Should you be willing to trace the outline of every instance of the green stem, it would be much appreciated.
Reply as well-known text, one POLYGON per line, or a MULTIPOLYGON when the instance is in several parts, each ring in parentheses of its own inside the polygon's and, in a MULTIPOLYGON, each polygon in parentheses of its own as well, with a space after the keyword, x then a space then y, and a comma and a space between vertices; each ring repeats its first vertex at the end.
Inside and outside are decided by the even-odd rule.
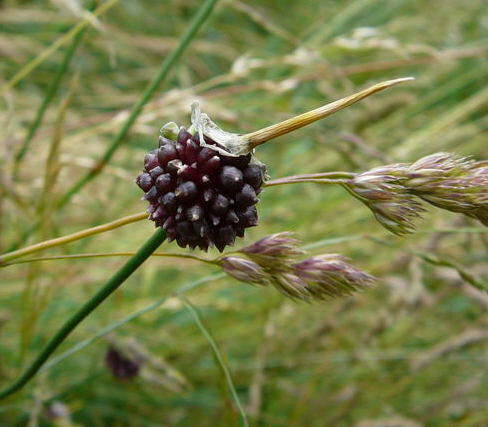
POLYGON ((222 370, 232 396, 239 411, 242 418, 242 422, 245 427, 249 426, 246 414, 235 387, 230 371, 218 346, 215 340, 208 329, 205 326, 202 320, 199 312, 184 295, 179 295, 180 299, 191 314, 198 327, 209 343, 216 358, 216 359, 222 370))
POLYGON ((178 296, 203 285, 216 280, 227 277, 225 273, 216 273, 209 276, 204 277, 188 284, 182 286, 170 294, 165 296, 143 308, 134 312, 115 322, 108 325, 92 336, 74 345, 64 352, 52 358, 41 368, 41 372, 51 368, 70 356, 83 349, 97 340, 137 318, 145 314, 162 306, 169 298, 178 296))
POLYGON ((59 201, 59 206, 61 207, 67 204, 75 194, 79 191, 89 182, 99 174, 104 167, 110 160, 123 141, 129 131, 144 107, 151 98, 174 65, 179 59, 183 53, 195 36, 197 32, 210 15, 214 6, 218 0, 207 0, 200 8, 184 34, 178 47, 164 60, 158 73, 147 87, 138 102, 134 105, 130 114, 119 132, 114 138, 97 165, 71 187, 59 201))
POLYGON ((162 244, 166 237, 166 232, 159 227, 154 234, 149 238, 133 257, 128 260, 106 283, 103 287, 64 324, 47 344, 45 348, 17 380, 10 386, 0 392, 0 400, 14 393, 20 389, 33 378, 49 357, 78 325, 122 284, 126 279, 132 275, 155 250, 162 244))
POLYGON ((20 148, 15 157, 14 170, 13 174, 14 178, 18 175, 20 164, 25 156, 34 137, 38 129, 41 124, 48 106, 54 98, 60 85, 62 79, 69 67, 69 65, 78 46, 82 39, 85 29, 83 29, 75 35, 71 44, 65 54, 62 64, 51 83, 43 100, 37 111, 36 116, 30 127, 21 147, 20 148))

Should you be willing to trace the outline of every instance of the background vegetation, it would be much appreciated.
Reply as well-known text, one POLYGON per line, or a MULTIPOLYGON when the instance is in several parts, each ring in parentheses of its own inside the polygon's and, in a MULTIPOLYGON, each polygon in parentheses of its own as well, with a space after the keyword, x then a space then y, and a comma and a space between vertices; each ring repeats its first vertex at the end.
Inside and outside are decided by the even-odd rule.
MULTIPOLYGON (((332 117, 259 147, 258 158, 267 164, 272 177, 332 170, 360 171, 385 163, 410 161, 440 150, 487 159, 488 64, 486 50, 488 17, 484 0, 389 0, 319 1, 313 0, 219 1, 213 14, 138 119, 107 167, 61 209, 56 201, 98 161, 165 57, 173 50, 201 1, 119 1, 96 18, 87 15, 88 3, 75 1, 7 1, 0 2, 1 163, 0 244, 4 253, 24 234, 31 243, 104 223, 145 209, 133 180, 141 169, 144 153, 154 147, 160 126, 169 121, 189 123, 189 105, 195 98, 224 129, 245 133, 342 97, 381 80, 412 75, 417 80, 382 92, 332 117), (20 80, 12 81, 30 60, 50 47, 80 21, 89 23, 41 123, 16 171, 16 158, 73 42, 72 37, 20 80), (30 231, 34 222, 42 225, 36 232, 30 231)), ((304 184, 270 188, 261 193, 260 225, 249 232, 242 245, 274 232, 293 230, 314 253, 342 253, 381 280, 374 289, 349 298, 313 304, 291 302, 272 289, 256 288, 222 276, 213 267, 189 260, 151 258, 127 283, 72 334, 58 354, 88 339, 84 347, 46 369, 20 393, 0 403, 0 425, 231 425, 239 423, 239 413, 220 366, 188 306, 170 294, 180 287, 207 278, 186 294, 217 343, 233 378, 235 388, 252 425, 475 426, 488 424, 486 351, 488 296, 462 280, 454 268, 436 266, 423 255, 456 262, 481 281, 487 278, 487 234, 480 224, 441 210, 430 210, 415 236, 395 238, 376 223, 369 211, 340 188, 304 184), (124 381, 114 378, 103 362, 109 342, 130 348, 146 359, 137 378, 124 381), (101 336, 107 326, 158 301, 151 310, 101 336)), ((53 333, 124 261, 119 257, 21 264, 0 270, 0 385, 9 385, 53 333)), ((144 221, 47 251, 41 255, 135 251, 152 232, 152 223, 144 221)), ((177 251, 174 244, 164 244, 160 251, 177 251)))

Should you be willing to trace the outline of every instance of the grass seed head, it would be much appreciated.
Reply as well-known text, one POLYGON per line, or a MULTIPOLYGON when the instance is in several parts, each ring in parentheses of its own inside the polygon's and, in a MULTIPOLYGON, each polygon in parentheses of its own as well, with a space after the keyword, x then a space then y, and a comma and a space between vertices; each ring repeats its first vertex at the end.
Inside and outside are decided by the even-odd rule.
POLYGON ((411 233, 415 230, 415 221, 420 218, 423 208, 414 195, 410 194, 405 187, 401 185, 400 180, 404 173, 405 166, 402 164, 394 164, 387 166, 379 167, 363 173, 358 174, 347 183, 346 186, 350 193, 366 205, 371 211, 380 224, 393 233, 399 235, 411 233))
POLYGON ((458 157, 450 153, 441 152, 423 158, 412 164, 406 169, 403 184, 410 192, 436 207, 454 212, 461 213, 476 219, 488 226, 488 162, 484 161, 477 162, 470 159, 458 157))

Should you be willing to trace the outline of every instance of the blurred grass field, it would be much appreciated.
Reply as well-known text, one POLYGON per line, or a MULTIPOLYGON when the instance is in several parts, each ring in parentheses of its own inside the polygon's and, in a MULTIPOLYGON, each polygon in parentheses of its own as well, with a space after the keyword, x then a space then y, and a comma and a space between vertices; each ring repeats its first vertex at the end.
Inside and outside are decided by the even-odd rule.
MULTIPOLYGON (((256 153, 272 177, 337 170, 361 171, 381 164, 412 161, 439 150, 488 159, 488 9, 484 0, 388 0, 322 1, 310 0, 222 1, 146 107, 110 163, 60 210, 55 202, 98 161, 165 57, 172 51, 201 2, 192 0, 114 2, 112 7, 95 18, 87 14, 87 1, 0 1, 0 85, 3 89, 0 111, 0 252, 6 252, 24 233, 30 236, 23 245, 70 233, 144 210, 141 191, 132 181, 142 168, 144 153, 156 146, 160 127, 168 121, 189 125, 189 106, 196 98, 213 119, 229 131, 246 133, 345 96, 380 81, 412 75, 417 80, 386 90, 322 121, 261 146, 256 153), (89 24, 40 126, 15 174, 16 156, 71 43, 72 37, 16 83, 18 71, 88 16, 89 24), (36 221, 42 225, 36 232, 28 232, 36 221)), ((311 304, 289 301, 274 290, 249 286, 217 274, 184 294, 198 308, 204 324, 219 346, 251 425, 280 426, 482 426, 488 424, 487 316, 488 296, 464 281, 454 269, 428 264, 420 253, 457 263, 481 281, 488 281, 488 236, 480 224, 448 212, 429 209, 416 234, 397 238, 383 229, 364 206, 340 188, 305 184, 266 188, 259 203, 260 222, 238 246, 279 231, 293 231, 313 253, 340 253, 380 279, 373 289, 349 298, 311 304)), ((0 426, 51 425, 68 426, 239 425, 239 413, 209 343, 180 299, 171 296, 154 309, 131 320, 42 371, 23 391, 0 403, 0 426), (134 347, 147 358, 137 379, 117 381, 103 364, 108 343, 134 347), (60 417, 52 415, 63 404, 60 417)), ((0 386, 9 385, 60 325, 124 262, 120 257, 50 261, 11 266, 0 270, 0 386)), ((180 287, 219 272, 191 260, 152 258, 72 334, 58 354, 103 333, 106 327, 168 295, 180 287)), ((45 255, 135 251, 153 231, 152 222, 143 221, 41 253, 45 255)), ((167 242, 159 250, 186 252, 167 242)))

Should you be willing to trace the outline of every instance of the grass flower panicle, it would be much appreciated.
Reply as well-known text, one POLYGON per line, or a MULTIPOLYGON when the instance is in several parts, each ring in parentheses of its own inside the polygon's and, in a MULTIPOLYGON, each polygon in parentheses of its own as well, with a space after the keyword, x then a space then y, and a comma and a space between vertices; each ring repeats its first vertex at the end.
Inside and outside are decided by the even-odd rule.
POLYGON ((226 273, 238 280, 243 282, 247 282, 260 285, 267 285, 269 281, 265 270, 256 263, 250 260, 238 257, 225 257, 219 260, 219 264, 226 273))
POLYGON ((345 185, 346 189, 355 197, 365 204, 370 209, 377 220, 387 229, 395 234, 401 235, 413 232, 415 228, 415 221, 419 218, 423 208, 414 195, 410 194, 405 187, 400 184, 399 180, 404 172, 404 165, 400 164, 379 167, 363 173, 358 174, 345 185))
POLYGON ((226 273, 240 281, 265 286, 272 285, 280 292, 291 298, 309 301, 316 300, 322 300, 328 297, 341 297, 365 288, 372 284, 374 278, 368 274, 352 266, 344 256, 333 254, 326 254, 314 256, 298 262, 298 256, 306 253, 298 247, 299 241, 288 231, 267 236, 248 246, 236 251, 248 257, 249 260, 238 257, 222 257, 218 262, 226 273))
POLYGON ((339 297, 352 294, 352 293, 369 287, 374 281, 374 277, 351 265, 345 257, 337 254, 325 254, 311 257, 294 265, 294 270, 297 276, 307 284, 307 289, 312 298, 321 300, 330 297, 339 297))
POLYGON ((450 153, 440 152, 423 158, 406 168, 403 184, 411 194, 415 194, 423 200, 439 208, 466 215, 476 219, 488 227, 488 161, 476 161, 456 156, 450 153))
POLYGON ((289 232, 282 232, 267 236, 246 247, 239 249, 238 252, 244 254, 251 259, 262 265, 266 268, 272 271, 283 271, 288 262, 293 262, 296 256, 305 253, 299 247, 300 242, 289 232))
POLYGON ((386 228, 396 234, 406 234, 414 231, 414 221, 419 218, 423 210, 419 199, 439 208, 466 215, 476 219, 488 226, 488 161, 476 161, 455 156, 454 154, 440 152, 422 158, 412 164, 400 163, 378 167, 356 175, 345 184, 349 192, 369 207, 378 221, 386 228))

